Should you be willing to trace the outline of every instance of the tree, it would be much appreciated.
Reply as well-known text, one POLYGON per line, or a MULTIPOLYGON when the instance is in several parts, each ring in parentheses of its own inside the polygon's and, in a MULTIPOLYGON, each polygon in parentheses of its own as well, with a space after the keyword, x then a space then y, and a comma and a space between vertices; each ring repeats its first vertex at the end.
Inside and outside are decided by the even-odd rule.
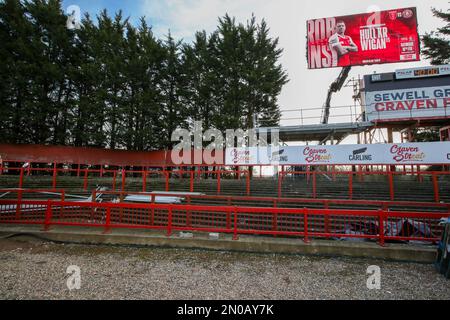
POLYGON ((125 75, 127 82, 127 89, 125 94, 123 115, 126 120, 126 126, 121 137, 121 142, 128 150, 157 150, 163 147, 159 136, 163 129, 162 120, 163 98, 162 94, 163 78, 163 70, 166 57, 166 50, 160 41, 155 38, 151 30, 147 25, 144 18, 141 18, 141 23, 137 30, 130 25, 127 26, 126 64, 125 75))
POLYGON ((280 118, 277 97, 288 78, 278 61, 282 51, 278 48, 278 40, 269 38, 269 30, 264 20, 258 25, 254 16, 245 26, 227 15, 219 19, 218 29, 208 35, 205 31, 196 33, 194 42, 189 44, 176 40, 170 35, 163 41, 155 38, 151 29, 142 17, 138 27, 131 25, 128 18, 123 18, 121 10, 111 17, 105 9, 94 20, 86 13, 78 30, 70 30, 66 28, 67 16, 63 11, 61 0, 2 0, 0 4, 0 81, 0 141, 8 143, 28 143, 104 147, 133 150, 156 150, 172 147, 171 134, 178 128, 190 128, 197 119, 203 121, 205 128, 216 128, 223 132, 227 129, 253 128, 255 116, 259 117, 261 125, 277 125, 280 118))
POLYGON ((0 47, 0 79, 1 83, 0 90, 0 142, 18 143, 31 142, 26 123, 29 122, 25 119, 29 116, 29 101, 31 97, 29 86, 36 58, 32 48, 29 43, 29 39, 33 38, 33 25, 25 16, 25 7, 20 1, 14 0, 6 0, 0 4, 0 40, 2 44, 0 47))
POLYGON ((445 27, 439 28, 434 32, 428 33, 423 36, 422 40, 424 44, 424 48, 422 52, 425 57, 430 60, 432 65, 450 64, 450 12, 446 13, 433 8, 432 11, 435 16, 443 20, 447 23, 445 27))
POLYGON ((162 69, 163 76, 162 89, 163 107, 160 121, 162 122, 163 126, 162 136, 160 136, 167 149, 172 147, 171 137, 173 132, 179 128, 186 128, 187 124, 188 112, 186 107, 187 103, 186 101, 187 93, 186 89, 187 77, 184 71, 181 55, 181 41, 175 41, 169 32, 168 36, 164 43, 164 47, 166 51, 166 56, 163 71, 162 69))
POLYGON ((183 47, 182 63, 187 76, 186 83, 186 98, 187 108, 190 112, 187 120, 192 124, 195 121, 203 121, 204 128, 209 128, 213 125, 212 120, 214 116, 214 109, 217 104, 215 101, 216 94, 215 93, 217 87, 216 82, 216 75, 214 71, 213 54, 211 48, 212 38, 208 37, 205 31, 196 33, 194 41, 192 45, 185 44, 183 47))

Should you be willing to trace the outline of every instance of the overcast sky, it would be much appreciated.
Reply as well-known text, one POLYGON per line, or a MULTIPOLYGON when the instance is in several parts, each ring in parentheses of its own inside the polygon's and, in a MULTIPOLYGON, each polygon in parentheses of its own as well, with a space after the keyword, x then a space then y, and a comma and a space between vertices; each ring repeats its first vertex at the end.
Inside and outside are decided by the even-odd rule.
MULTIPOLYGON (((218 18, 226 13, 236 17, 238 22, 246 22, 254 12, 258 21, 265 18, 271 30, 272 37, 279 37, 279 46, 285 50, 280 61, 288 74, 290 81, 284 88, 279 100, 282 110, 298 109, 298 112, 283 112, 283 125, 301 124, 299 120, 285 120, 289 118, 300 118, 300 109, 319 107, 323 105, 329 85, 338 75, 341 69, 315 70, 308 70, 305 51, 306 20, 310 19, 370 12, 378 8, 383 10, 407 7, 417 7, 420 35, 444 25, 443 21, 432 16, 431 7, 447 10, 450 6, 448 0, 392 0, 388 1, 360 0, 250 0, 128 0, 124 1, 114 0, 63 0, 64 8, 74 4, 80 6, 82 12, 88 12, 93 16, 105 7, 112 13, 122 8, 125 15, 130 16, 132 22, 137 22, 140 16, 145 16, 157 36, 164 37, 170 29, 175 38, 190 42, 195 32, 203 29, 211 33, 216 27, 218 18)), ((367 67, 353 67, 350 77, 378 72, 387 72, 402 68, 427 65, 426 60, 418 63, 409 63, 378 65, 367 67)), ((335 95, 332 104, 336 106, 353 104, 351 87, 335 95)), ((304 111, 303 116, 314 116, 319 117, 308 122, 318 123, 321 113, 320 110, 312 112, 304 111)), ((345 121, 345 118, 335 118, 332 122, 345 121)), ((332 116, 344 111, 332 110, 332 116)))

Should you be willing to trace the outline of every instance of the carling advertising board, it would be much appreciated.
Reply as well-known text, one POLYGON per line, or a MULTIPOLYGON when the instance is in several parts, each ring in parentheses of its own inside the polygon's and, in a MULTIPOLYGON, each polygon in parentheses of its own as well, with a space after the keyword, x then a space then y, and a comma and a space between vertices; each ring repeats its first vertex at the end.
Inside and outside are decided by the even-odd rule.
POLYGON ((420 165, 443 164, 450 164, 450 142, 429 142, 427 143, 387 144, 357 145, 318 146, 265 147, 241 148, 228 148, 226 151, 226 165, 339 165, 368 165, 372 164, 385 165, 420 165))
POLYGON ((308 65, 309 69, 315 69, 352 66, 416 61, 420 61, 420 43, 417 27, 417 13, 416 8, 412 7, 371 13, 307 20, 307 39, 308 65))

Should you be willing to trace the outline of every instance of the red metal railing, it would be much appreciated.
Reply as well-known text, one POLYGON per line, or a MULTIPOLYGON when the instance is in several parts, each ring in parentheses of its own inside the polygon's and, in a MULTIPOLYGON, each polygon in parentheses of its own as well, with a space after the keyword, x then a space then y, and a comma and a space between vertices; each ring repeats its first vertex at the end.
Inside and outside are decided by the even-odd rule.
POLYGON ((384 245, 387 240, 414 240, 428 242, 435 242, 439 240, 443 229, 438 224, 441 217, 450 217, 450 213, 396 212, 383 210, 352 210, 293 208, 271 208, 216 206, 145 204, 88 203, 84 202, 46 201, 24 201, 0 200, 0 223, 9 224, 29 224, 42 225, 47 229, 53 226, 101 227, 107 231, 113 228, 121 228, 166 230, 168 237, 175 231, 214 232, 232 234, 234 239, 243 234, 300 237, 306 242, 313 238, 363 238, 377 240, 380 245, 384 245))
MULTIPOLYGON (((245 192, 247 196, 252 195, 252 179, 258 179, 258 175, 251 179, 249 170, 244 170, 238 166, 234 170, 224 166, 216 166, 214 170, 205 170, 203 166, 183 166, 179 168, 155 167, 144 167, 139 170, 113 169, 105 169, 103 165, 98 169, 81 168, 79 164, 76 169, 66 168, 58 168, 58 164, 54 163, 51 168, 32 168, 31 162, 27 168, 19 167, 0 167, 0 175, 6 171, 15 172, 19 177, 17 188, 24 188, 24 175, 28 176, 34 173, 47 173, 52 175, 51 186, 55 190, 58 186, 58 174, 73 174, 82 179, 82 183, 79 188, 87 191, 89 186, 89 179, 93 179, 94 174, 101 178, 111 177, 111 190, 116 191, 120 182, 120 191, 127 191, 127 176, 140 177, 142 181, 142 191, 146 191, 154 176, 163 178, 165 191, 170 191, 170 179, 189 179, 189 188, 191 192, 195 191, 195 181, 199 180, 204 175, 215 178, 216 187, 214 191, 219 195, 222 193, 222 183, 224 179, 231 177, 238 179, 245 178, 245 192)), ((308 166, 305 171, 286 171, 284 165, 278 175, 277 192, 279 198, 283 197, 283 183, 289 176, 303 176, 312 189, 312 198, 318 198, 319 194, 318 187, 318 175, 329 174, 333 182, 340 176, 345 177, 348 182, 348 199, 354 199, 355 178, 362 182, 366 177, 381 176, 386 178, 385 182, 389 189, 389 197, 392 201, 396 200, 395 177, 402 176, 416 177, 418 183, 424 183, 424 177, 429 177, 433 190, 435 202, 440 202, 442 198, 439 178, 450 177, 450 171, 421 171, 420 167, 411 166, 411 171, 404 165, 398 167, 403 171, 392 171, 390 166, 357 166, 357 171, 337 171, 335 166, 328 166, 329 171, 314 171, 308 166), (375 171, 365 171, 375 169, 375 171)))
POLYGON ((103 191, 92 191, 92 199, 95 199, 97 194, 110 195, 116 196, 120 199, 124 199, 126 195, 136 195, 148 198, 149 203, 155 203, 155 197, 176 197, 185 199, 188 204, 194 201, 203 201, 211 203, 216 202, 219 204, 230 206, 248 206, 258 204, 258 207, 263 206, 283 207, 295 205, 321 205, 324 209, 328 209, 332 205, 347 206, 365 206, 363 207, 373 206, 385 210, 398 207, 408 208, 412 207, 417 208, 422 208, 422 210, 435 210, 440 209, 450 213, 450 203, 444 203, 425 202, 411 201, 390 201, 368 200, 325 199, 297 198, 284 198, 268 197, 246 196, 232 196, 210 195, 193 195, 180 192, 174 192, 169 194, 154 192, 137 192, 127 191, 123 192, 103 191))
MULTIPOLYGON (((167 198, 171 198, 176 197, 184 200, 188 204, 195 202, 210 205, 219 205, 248 207, 257 205, 259 207, 285 208, 295 206, 301 207, 308 206, 320 206, 327 210, 331 206, 338 206, 357 207, 386 210, 411 208, 427 212, 446 212, 450 213, 450 203, 423 202, 415 201, 393 201, 371 200, 322 199, 300 198, 288 198, 244 196, 208 195, 200 194, 198 195, 180 192, 171 192, 170 194, 154 192, 112 191, 93 190, 91 193, 91 198, 95 203, 98 196, 101 195, 114 197, 122 202, 130 195, 146 197, 148 203, 155 204, 156 197, 167 198)), ((3 194, 10 194, 9 198, 24 200, 36 200, 49 199, 49 195, 53 195, 57 199, 50 199, 63 201, 73 195, 67 195, 64 189, 59 190, 47 189, 0 189, 0 199, 3 194)), ((84 197, 76 196, 79 199, 84 197)))

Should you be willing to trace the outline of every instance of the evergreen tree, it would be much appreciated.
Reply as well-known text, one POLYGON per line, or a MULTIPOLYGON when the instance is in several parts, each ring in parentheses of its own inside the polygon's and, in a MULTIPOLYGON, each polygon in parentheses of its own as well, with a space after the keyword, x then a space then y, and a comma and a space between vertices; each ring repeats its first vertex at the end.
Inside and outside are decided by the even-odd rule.
POLYGON ((163 102, 162 118, 160 119, 164 126, 161 139, 163 140, 166 147, 169 148, 172 146, 171 137, 173 132, 179 128, 186 128, 188 114, 186 106, 186 98, 187 94, 186 89, 187 78, 184 72, 181 55, 181 42, 173 40, 170 31, 164 44, 166 51, 166 58, 164 63, 162 88, 163 102))
POLYGON ((164 63, 166 56, 166 50, 160 42, 154 38, 152 31, 147 25, 143 17, 138 31, 129 24, 127 28, 126 71, 127 87, 126 98, 124 104, 124 116, 127 124, 122 137, 123 144, 130 150, 157 150, 163 147, 159 134, 163 131, 162 119, 163 99, 162 92, 164 63))
POLYGON ((66 28, 67 17, 61 9, 61 0, 5 0, 0 3, 0 57, 2 61, 0 68, 0 141, 10 143, 28 143, 123 148, 131 150, 156 150, 172 147, 171 135, 175 129, 192 127, 194 120, 202 120, 205 128, 213 127, 221 130, 253 127, 255 114, 263 125, 277 125, 280 117, 276 99, 288 77, 278 63, 281 54, 277 40, 270 39, 266 23, 257 24, 254 16, 246 25, 236 23, 235 19, 227 15, 219 19, 219 26, 213 33, 197 32, 193 44, 184 44, 170 35, 163 41, 156 39, 143 18, 137 27, 131 25, 120 11, 111 18, 105 9, 93 20, 86 13, 78 30, 70 30, 66 28))
POLYGON ((192 45, 184 45, 183 50, 183 64, 187 78, 186 90, 187 104, 187 109, 190 110, 188 121, 192 123, 195 121, 202 121, 205 128, 211 128, 213 124, 212 120, 214 116, 214 109, 217 104, 214 99, 216 96, 215 92, 216 84, 216 74, 214 73, 213 54, 211 51, 211 41, 208 37, 205 31, 196 33, 195 39, 192 45))
POLYGON ((123 97, 127 80, 124 75, 125 69, 125 47, 126 43, 124 38, 125 28, 128 23, 128 19, 123 20, 121 11, 115 14, 114 20, 108 16, 107 11, 103 10, 98 18, 98 36, 96 40, 99 46, 96 60, 100 62, 100 70, 104 78, 101 87, 97 92, 97 98, 99 109, 104 113, 99 115, 99 125, 98 130, 101 131, 104 129, 106 134, 108 147, 112 149, 116 149, 124 124, 122 120, 123 97))
POLYGON ((1 62, 0 67, 0 142, 23 143, 31 142, 30 137, 30 130, 27 129, 27 125, 30 121, 29 116, 29 102, 31 98, 29 87, 37 58, 29 44, 29 39, 33 38, 33 25, 25 16, 25 8, 21 2, 17 0, 6 0, 0 4, 0 58, 1 62))
POLYGON ((422 40, 424 44, 424 48, 422 52, 425 57, 430 60, 432 65, 450 64, 450 11, 447 9, 447 13, 437 10, 433 8, 432 11, 435 16, 443 20, 447 23, 444 27, 438 28, 436 32, 427 33, 423 36, 422 40))
POLYGON ((96 40, 98 36, 98 29, 87 13, 81 23, 81 29, 76 31, 76 51, 77 67, 74 72, 73 78, 76 97, 72 111, 72 126, 71 133, 72 143, 76 146, 96 146, 101 147, 105 146, 106 138, 103 131, 104 115, 103 107, 99 103, 96 94, 100 89, 101 84, 104 80, 104 76, 101 70, 101 64, 97 57, 99 50, 98 42, 96 40))

